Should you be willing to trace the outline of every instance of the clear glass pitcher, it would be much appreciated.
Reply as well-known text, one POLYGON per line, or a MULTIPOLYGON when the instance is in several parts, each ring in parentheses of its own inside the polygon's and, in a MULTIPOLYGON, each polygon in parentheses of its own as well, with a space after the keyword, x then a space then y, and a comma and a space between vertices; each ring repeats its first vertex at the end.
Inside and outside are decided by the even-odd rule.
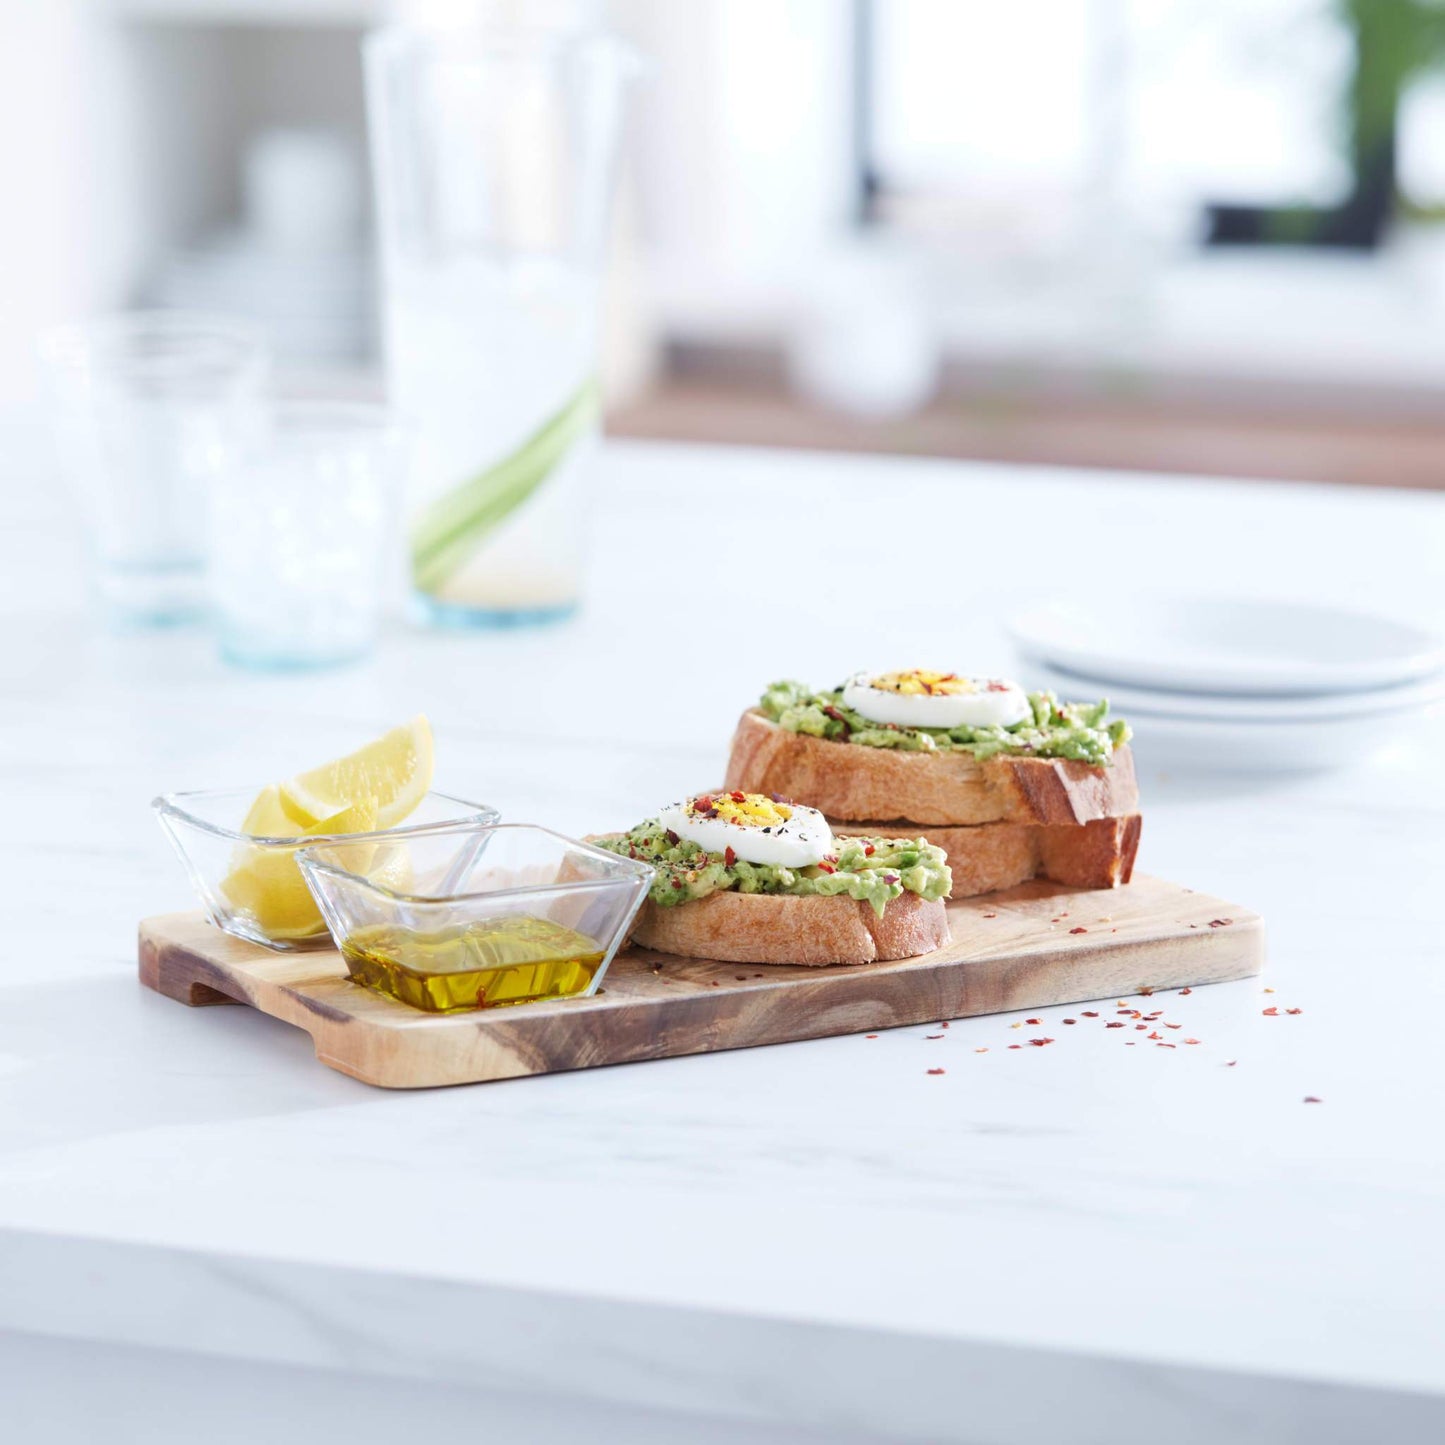
POLYGON ((407 518, 412 580, 423 615, 437 624, 503 626, 550 620, 572 612, 580 594, 590 471, 600 436, 597 366, 600 286, 616 151, 626 93, 640 65, 632 47, 602 31, 498 25, 464 30, 385 29, 368 36, 365 48, 367 94, 383 266, 386 352, 392 402, 416 429, 407 518))

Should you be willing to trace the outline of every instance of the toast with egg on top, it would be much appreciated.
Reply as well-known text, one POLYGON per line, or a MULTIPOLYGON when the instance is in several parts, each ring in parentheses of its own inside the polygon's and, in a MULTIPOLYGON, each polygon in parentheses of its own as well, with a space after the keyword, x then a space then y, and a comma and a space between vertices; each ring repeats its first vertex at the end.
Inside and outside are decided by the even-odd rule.
POLYGON ((844 831, 920 833, 947 853, 954 875, 953 897, 973 896, 1041 876, 1076 887, 1112 887, 1130 880, 1139 837, 1138 791, 1126 723, 1106 721, 1107 703, 1061 705, 1049 694, 1026 694, 1011 683, 917 671, 857 676, 838 689, 817 694, 796 683, 777 683, 739 720, 724 780, 728 788, 787 794, 821 810, 844 831))
POLYGON ((632 932, 633 944, 665 952, 727 962, 816 966, 894 960, 932 951, 950 940, 944 905, 953 882, 942 851, 915 837, 836 837, 821 813, 783 798, 735 790, 713 790, 670 806, 627 832, 594 836, 589 842, 654 866, 654 881, 632 932))

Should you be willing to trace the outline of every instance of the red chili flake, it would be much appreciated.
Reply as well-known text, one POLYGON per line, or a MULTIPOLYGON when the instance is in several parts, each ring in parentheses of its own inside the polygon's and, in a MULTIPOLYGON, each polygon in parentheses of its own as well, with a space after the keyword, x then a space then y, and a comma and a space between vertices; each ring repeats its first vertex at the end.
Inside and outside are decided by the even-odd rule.
POLYGON ((836 872, 836 868, 825 860, 821 862, 817 865, 821 870, 828 874, 832 874, 836 872))
POLYGON ((747 975, 736 975, 734 977, 735 981, 747 981, 747 975))
POLYGON ((1136 1031, 1141 1031, 1147 1028, 1147 1024, 1141 1022, 1136 1024, 1135 1027, 1136 1031))
POLYGON ((940 1068, 931 1068, 926 1071, 928 1075, 943 1075, 947 1071, 943 1068, 939 1067, 940 1068))
POLYGON ((740 803, 745 801, 745 794, 739 790, 733 790, 729 795, 734 802, 740 803))
POLYGON ((725 848, 724 860, 726 867, 730 869, 735 865, 736 859, 735 851, 730 845, 725 848))
POLYGON ((950 1025, 948 1020, 941 1021, 937 1026, 937 1027, 944 1030, 948 1029, 950 1025))
POLYGON ((1277 1006, 1271 1006, 1266 1008, 1262 1011, 1265 1016, 1273 1017, 1278 1016, 1279 1011, 1277 1006))
POLYGON ((1171 1043, 1163 1042, 1159 1042, 1155 1046, 1171 1049, 1176 1049, 1177 1046, 1171 1043))
POLYGON ((1125 1046, 1135 1046, 1137 1041, 1125 1041, 1125 1046))
POLYGON ((1037 1025, 1041 1023, 1041 1019, 1034 1017, 1026 1018, 1024 1022, 1031 1025, 1037 1025))
POLYGON ((1187 1045, 1197 1045, 1201 1042, 1196 1038, 1186 1038, 1183 1042, 1187 1045))
POLYGON ((1182 1024, 1176 1023, 1170 1023, 1166 1022, 1165 1027, 1172 1029, 1178 1029, 1182 1027, 1182 1024))
POLYGON ((1018 1044, 1008 1045, 1009 1049, 1013 1050, 1020 1049, 1022 1046, 1018 1044))
POLYGON ((1074 1025, 1077 1021, 1072 1018, 1065 1018, 1060 1021, 1065 1025, 1074 1025))
POLYGON ((1095 1018, 1099 1017, 1098 1011, 1083 1011, 1082 1014, 1083 1017, 1095 1018))
POLYGON ((1111 1029, 1122 1028, 1126 1026, 1121 1022, 1106 1022, 1106 1028, 1111 1029))
POLYGON ((1155 1031, 1151 1031, 1147 1036, 1151 1040, 1158 1040, 1163 1037, 1155 1031))
POLYGON ((1289 1015, 1298 1015, 1302 1013, 1302 1009, 1297 1007, 1295 1008, 1287 1008, 1285 1012, 1289 1015))
POLYGON ((869 844, 864 847, 865 856, 872 856, 876 851, 875 845, 869 844))
POLYGON ((981 915, 982 917, 987 918, 995 918, 998 916, 996 912, 986 912, 981 915))
POLYGON ((1179 990, 1179 996, 1189 996, 1192 992, 1192 988, 1186 987, 1179 990))
POLYGON ((1235 1067, 1238 1061, 1236 1060, 1226 1061, 1224 1066, 1229 1067, 1235 1067))
POLYGON ((1072 935, 1086 934, 1088 932, 1087 928, 1080 926, 1075 926, 1068 931, 1072 935))
POLYGON ((718 981, 713 980, 709 982, 709 986, 718 987, 719 985, 718 981))
POLYGON ((877 1039, 879 1036, 876 1034, 870 1034, 865 1036, 868 1039, 877 1039))
POLYGON ((714 805, 711 795, 701 795, 694 800, 693 807, 694 811, 704 811, 712 809, 714 805))
POLYGON ((942 1034, 926 1035, 924 1039, 933 1040, 941 1039, 943 1036, 942 1034))
POLYGON ((1154 991, 1152 987, 1145 986, 1138 989, 1139 995, 1146 997, 1151 996, 1154 991))
POLYGON ((1229 926, 1235 921, 1231 918, 1221 918, 1209 920, 1209 927, 1214 928, 1229 926))
POLYGON ((1048 1037, 1029 1039, 1030 1045, 1040 1047, 1051 1044, 1054 1040, 1048 1037))
POLYGON ((1302 1102, 1309 1103, 1319 1103, 1323 1102, 1322 1098, 1315 1096, 1305 1096, 1302 1102))
POLYGON ((679 843, 680 839, 678 834, 669 828, 665 832, 665 836, 670 844, 675 846, 679 843))
POLYGON ((1057 923, 1061 921, 1061 918, 1055 917, 1050 920, 1051 923, 1057 923))
POLYGON ((989 1050, 987 1046, 975 1048, 975 1052, 976 1054, 988 1052, 989 1050))

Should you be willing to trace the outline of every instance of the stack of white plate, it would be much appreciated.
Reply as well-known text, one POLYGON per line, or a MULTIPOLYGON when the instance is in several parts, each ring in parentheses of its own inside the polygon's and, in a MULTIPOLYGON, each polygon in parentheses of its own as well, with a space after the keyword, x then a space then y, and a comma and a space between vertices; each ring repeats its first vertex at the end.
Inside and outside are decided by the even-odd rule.
POLYGON ((1025 679, 1073 701, 1108 696, 1115 712, 1130 719, 1143 760, 1213 769, 1288 771, 1328 768, 1350 763, 1426 723, 1441 726, 1432 710, 1445 696, 1445 640, 1412 624, 1357 612, 1305 604, 1184 597, 1133 596, 1086 601, 1060 600, 1040 604, 1011 619, 1010 632, 1026 663, 1025 679))

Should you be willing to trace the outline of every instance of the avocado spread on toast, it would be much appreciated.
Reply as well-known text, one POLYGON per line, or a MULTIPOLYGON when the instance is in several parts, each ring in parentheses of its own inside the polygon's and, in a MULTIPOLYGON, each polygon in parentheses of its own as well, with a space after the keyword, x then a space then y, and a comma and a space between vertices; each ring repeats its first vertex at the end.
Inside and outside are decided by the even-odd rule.
POLYGON ((957 727, 949 729, 911 728, 871 721, 842 703, 842 688, 817 692, 796 681, 778 681, 767 688, 759 702, 759 712, 786 730, 835 741, 907 751, 966 751, 980 761, 996 755, 1023 756, 1073 760, 1097 766, 1108 764, 1114 751, 1128 742, 1132 731, 1122 718, 1106 722, 1109 702, 1061 704, 1051 692, 1027 694, 1033 716, 1011 727, 957 727))
POLYGON ((653 865, 656 875, 649 894, 651 901, 667 908, 723 891, 794 896, 844 896, 869 903, 880 917, 888 902, 910 891, 929 901, 948 898, 952 883, 944 852, 921 839, 901 840, 846 837, 836 838, 836 850, 819 864, 800 868, 757 864, 711 852, 650 820, 622 834, 594 840, 597 846, 653 865))

